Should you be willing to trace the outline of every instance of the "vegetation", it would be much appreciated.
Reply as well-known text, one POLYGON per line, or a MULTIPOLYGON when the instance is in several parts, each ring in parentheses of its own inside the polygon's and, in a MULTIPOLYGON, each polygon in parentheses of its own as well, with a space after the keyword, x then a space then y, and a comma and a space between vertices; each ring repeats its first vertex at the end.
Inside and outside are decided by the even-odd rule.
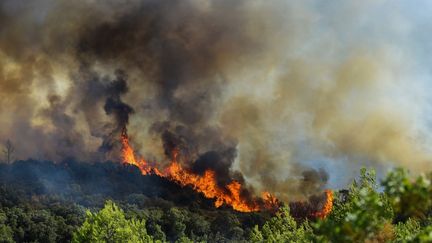
POLYGON ((89 211, 86 212, 86 219, 80 228, 74 233, 72 242, 119 242, 117 243, 126 242, 153 242, 153 238, 147 233, 144 220, 139 220, 133 219, 127 220, 122 210, 111 201, 107 201, 105 207, 97 213, 93 213, 89 211))
POLYGON ((140 175, 136 168, 118 165, 113 163, 84 164, 73 162, 62 164, 34 161, 20 161, 13 163, 0 165, 0 242, 428 242, 432 241, 432 174, 412 178, 405 169, 394 169, 379 183, 373 170, 362 170, 359 177, 345 190, 336 192, 331 213, 325 219, 303 218, 296 218, 291 215, 289 206, 284 206, 275 215, 268 212, 252 213, 239 213, 227 208, 215 209, 210 201, 185 188, 180 189, 175 185, 155 177, 140 175))

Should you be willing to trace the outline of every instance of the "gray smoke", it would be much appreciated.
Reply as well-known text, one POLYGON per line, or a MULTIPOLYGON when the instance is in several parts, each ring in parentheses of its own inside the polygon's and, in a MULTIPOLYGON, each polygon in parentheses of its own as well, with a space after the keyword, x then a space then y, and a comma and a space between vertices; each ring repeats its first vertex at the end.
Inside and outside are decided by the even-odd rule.
POLYGON ((388 3, 369 1, 339 1, 326 5, 316 1, 304 1, 152 0, 104 1, 4 0, 0 5, 0 139, 11 139, 17 147, 16 157, 23 159, 30 157, 59 161, 69 157, 90 161, 119 160, 119 137, 123 128, 127 127, 134 146, 146 159, 159 161, 161 168, 169 162, 176 150, 180 162, 198 175, 210 168, 217 173, 218 183, 224 185, 233 179, 254 185, 257 192, 267 190, 286 200, 292 200, 321 191, 329 179, 341 186, 362 165, 372 165, 381 169, 403 164, 416 172, 428 168, 431 156, 424 113, 428 100, 418 93, 422 86, 407 63, 411 56, 405 42, 406 31, 402 27, 413 23, 389 14, 380 19, 377 10, 390 10, 388 3), (407 50, 396 56, 395 50, 407 50))

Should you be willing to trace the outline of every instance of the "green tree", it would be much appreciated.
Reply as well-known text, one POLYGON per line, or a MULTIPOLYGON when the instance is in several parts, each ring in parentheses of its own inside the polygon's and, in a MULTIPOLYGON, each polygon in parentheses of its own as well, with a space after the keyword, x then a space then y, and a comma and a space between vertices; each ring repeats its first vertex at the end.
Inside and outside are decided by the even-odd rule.
POLYGON ((283 207, 276 215, 267 222, 264 225, 260 230, 258 226, 254 227, 250 235, 249 240, 251 242, 268 242, 272 243, 281 242, 310 242, 309 238, 312 233, 310 228, 307 224, 298 224, 290 214, 289 211, 289 207, 283 207))
POLYGON ((74 235, 72 242, 119 242, 153 242, 153 238, 149 235, 147 233, 145 226, 145 221, 136 220, 134 219, 128 220, 126 219, 123 211, 111 201, 107 201, 104 208, 97 213, 92 213, 87 210, 86 220, 74 235))
POLYGON ((6 222, 6 215, 2 212, 0 212, 0 243, 5 243, 14 242, 13 237, 13 230, 9 226, 5 224, 6 222))
POLYGON ((342 242, 387 241, 392 239, 394 235, 392 225, 391 225, 393 214, 386 195, 377 192, 377 186, 375 173, 373 170, 369 171, 362 169, 360 180, 353 183, 350 188, 347 198, 343 201, 335 199, 333 210, 327 219, 320 220, 313 225, 317 236, 317 241, 326 242, 342 242))
POLYGON ((177 241, 174 242, 179 243, 194 243, 194 241, 190 240, 188 237, 184 236, 180 237, 177 241))
POLYGON ((13 232, 14 240, 18 242, 58 242, 62 238, 59 234, 61 225, 63 227, 65 226, 60 224, 60 219, 51 214, 48 210, 44 209, 38 210, 30 208, 25 206, 20 207, 6 208, 4 210, 7 217, 7 225, 11 228, 13 232))
POLYGON ((399 222, 395 227, 395 237, 394 241, 397 242, 412 242, 418 235, 421 229, 421 225, 420 224, 417 220, 413 219, 409 219, 405 222, 399 222))
POLYGON ((432 226, 431 224, 432 218, 428 218, 427 220, 421 221, 417 219, 410 218, 405 222, 399 222, 395 228, 395 238, 394 242, 432 242, 432 226))
POLYGON ((411 217, 417 218, 421 220, 426 218, 428 213, 432 206, 432 193, 431 180, 425 176, 421 175, 414 180, 411 180, 408 175, 408 171, 402 168, 398 168, 390 172, 383 181, 382 184, 384 188, 384 192, 388 195, 389 198, 396 217, 396 222, 401 221, 405 221, 411 217))
POLYGON ((203 240, 203 238, 210 233, 210 223, 201 215, 197 213, 190 213, 189 216, 188 221, 186 225, 186 234, 190 237, 192 236, 190 235, 195 235, 195 238, 191 238, 191 239, 196 240, 203 240))
POLYGON ((174 241, 183 237, 187 235, 185 233, 186 227, 187 215, 186 211, 180 208, 174 207, 172 207, 165 213, 164 218, 165 231, 167 236, 170 241, 174 241))
POLYGON ((428 225, 430 226, 425 227, 418 233, 413 241, 414 242, 432 242, 432 225, 428 225))

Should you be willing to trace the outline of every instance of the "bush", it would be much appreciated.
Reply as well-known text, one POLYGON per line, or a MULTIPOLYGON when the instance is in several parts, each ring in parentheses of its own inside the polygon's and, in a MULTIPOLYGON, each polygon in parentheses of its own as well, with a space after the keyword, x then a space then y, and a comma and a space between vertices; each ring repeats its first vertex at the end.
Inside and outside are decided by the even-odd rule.
POLYGON ((310 228, 307 223, 302 224, 298 224, 294 219, 289 213, 289 207, 282 207, 276 216, 267 221, 261 229, 257 226, 255 226, 251 233, 249 240, 252 242, 269 242, 273 243, 280 242, 309 242, 309 239, 312 232, 310 228))
POLYGON ((132 219, 128 220, 126 219, 123 211, 111 201, 107 201, 104 208, 97 213, 92 213, 87 211, 86 219, 84 223, 73 236, 73 242, 116 242, 120 243, 125 242, 140 242, 144 243, 153 241, 152 237, 148 235, 145 226, 145 221, 132 219))

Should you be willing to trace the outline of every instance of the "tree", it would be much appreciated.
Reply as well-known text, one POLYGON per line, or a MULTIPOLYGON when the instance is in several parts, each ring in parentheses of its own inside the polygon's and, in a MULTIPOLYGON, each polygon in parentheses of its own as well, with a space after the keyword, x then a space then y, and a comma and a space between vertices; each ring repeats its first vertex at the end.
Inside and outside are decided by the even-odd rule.
POLYGON ((403 222, 410 218, 414 218, 422 220, 426 219, 432 207, 432 194, 431 179, 423 175, 418 176, 415 180, 409 177, 407 169, 397 168, 389 173, 383 181, 382 184, 384 188, 384 192, 388 195, 392 207, 395 213, 396 218, 395 219, 396 222, 402 221, 403 222))
POLYGON ((319 221, 313 225, 316 233, 318 242, 363 242, 368 241, 377 242, 386 242, 390 240, 394 237, 394 231, 392 223, 393 211, 387 196, 378 192, 375 173, 373 170, 369 171, 362 168, 360 180, 353 183, 350 188, 348 196, 345 201, 335 200, 333 209, 329 217, 319 221))
POLYGON ((176 242, 177 243, 194 243, 194 241, 190 240, 188 237, 184 236, 180 237, 176 242))
POLYGON ((110 242, 114 243, 133 242, 140 242, 145 243, 150 242, 154 242, 152 237, 148 235, 145 226, 145 221, 133 219, 129 220, 126 219, 123 211, 111 201, 107 201, 104 208, 97 213, 92 213, 88 210, 85 222, 83 224, 74 235, 72 242, 110 242))
POLYGON ((4 143, 4 147, 3 151, 7 165, 11 163, 13 159, 13 155, 15 151, 15 148, 11 141, 9 139, 4 143))
POLYGON ((397 242, 412 242, 418 235, 420 233, 421 227, 420 223, 417 220, 409 218, 406 222, 399 222, 395 227, 395 237, 394 241, 397 242))
POLYGON ((11 228, 7 225, 5 224, 6 220, 6 215, 2 212, 0 212, 0 242, 4 243, 13 242, 14 242, 13 237, 13 232, 11 228))
POLYGON ((267 222, 264 225, 260 230, 258 226, 254 227, 250 235, 249 242, 268 242, 272 243, 281 242, 310 242, 309 237, 312 233, 311 229, 307 223, 302 224, 298 224, 294 219, 289 213, 289 207, 283 207, 276 215, 267 222))
POLYGON ((432 226, 430 225, 428 226, 423 228, 416 237, 413 241, 416 242, 432 242, 432 226))
POLYGON ((187 214, 185 210, 179 208, 174 207, 170 209, 169 209, 167 213, 164 215, 164 224, 166 229, 165 232, 167 235, 169 240, 172 241, 182 238, 185 236, 186 225, 185 223, 187 220, 187 214))

